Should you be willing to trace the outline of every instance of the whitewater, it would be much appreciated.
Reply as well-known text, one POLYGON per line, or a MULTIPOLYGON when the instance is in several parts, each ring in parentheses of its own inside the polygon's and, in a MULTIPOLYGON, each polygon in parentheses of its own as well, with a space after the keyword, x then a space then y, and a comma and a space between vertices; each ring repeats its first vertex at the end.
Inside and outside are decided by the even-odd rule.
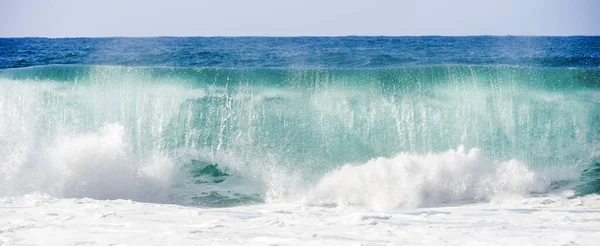
POLYGON ((55 49, 43 58, 4 51, 0 65, 0 245, 441 245, 594 245, 600 236, 600 72, 594 38, 507 40, 520 43, 547 42, 556 49, 528 53, 494 53, 499 46, 480 46, 491 42, 508 42, 502 38, 351 38, 311 39, 295 38, 165 39, 1 40, 6 47, 55 49), (387 47, 428 41, 430 46, 381 55, 387 47), (126 50, 140 42, 136 55, 115 52, 96 57, 99 48, 126 50), (437 51, 429 59, 419 58, 424 51, 437 51), (171 45, 172 51, 143 49, 171 45), (269 54, 269 60, 255 60, 257 54, 269 54), (474 55, 472 45, 484 49, 474 55), (360 51, 358 47, 382 47, 360 51))

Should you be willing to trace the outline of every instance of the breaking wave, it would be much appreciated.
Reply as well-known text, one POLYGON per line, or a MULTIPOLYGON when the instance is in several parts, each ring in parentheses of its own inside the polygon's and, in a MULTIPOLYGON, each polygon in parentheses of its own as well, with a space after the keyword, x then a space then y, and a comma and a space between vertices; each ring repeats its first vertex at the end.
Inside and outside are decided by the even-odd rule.
POLYGON ((600 73, 597 69, 531 68, 508 66, 440 66, 380 69, 214 69, 89 66, 44 66, 0 71, 0 197, 39 192, 59 197, 89 197, 99 199, 127 199, 208 206, 228 206, 263 202, 300 201, 314 205, 355 205, 379 208, 432 206, 443 204, 488 201, 499 196, 528 195, 546 192, 558 181, 579 182, 578 194, 597 192, 598 176, 594 164, 600 153, 600 94, 598 87, 600 73))

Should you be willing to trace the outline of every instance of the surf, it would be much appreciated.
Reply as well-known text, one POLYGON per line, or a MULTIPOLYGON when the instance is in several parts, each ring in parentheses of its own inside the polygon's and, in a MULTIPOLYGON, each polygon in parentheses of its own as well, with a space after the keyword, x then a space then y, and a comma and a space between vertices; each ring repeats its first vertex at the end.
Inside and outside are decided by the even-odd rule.
POLYGON ((556 181, 578 182, 590 185, 578 190, 580 194, 595 192, 593 164, 600 153, 600 113, 599 70, 594 68, 550 68, 507 66, 434 66, 370 69, 220 68, 135 67, 78 65, 74 66, 46 66, 0 70, 0 157, 1 196, 40 192, 60 197, 83 197, 178 203, 205 206, 223 206, 282 201, 302 201, 309 204, 343 204, 390 207, 413 207, 476 201, 487 201, 500 194, 524 195, 548 191, 556 181))

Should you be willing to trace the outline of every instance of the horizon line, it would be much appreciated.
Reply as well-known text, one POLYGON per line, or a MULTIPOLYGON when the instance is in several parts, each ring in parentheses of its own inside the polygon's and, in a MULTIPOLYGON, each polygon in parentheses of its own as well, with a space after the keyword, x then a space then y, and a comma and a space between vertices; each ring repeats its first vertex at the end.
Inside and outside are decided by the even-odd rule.
POLYGON ((600 37, 600 34, 596 35, 518 35, 513 35, 509 34, 505 35, 484 34, 480 35, 297 35, 299 36, 287 35, 207 35, 203 36, 171 35, 143 36, 122 36, 118 35, 112 36, 0 36, 0 39, 14 39, 27 38, 50 39, 88 38, 142 38, 330 38, 365 37, 391 37, 389 38, 398 37, 600 37))

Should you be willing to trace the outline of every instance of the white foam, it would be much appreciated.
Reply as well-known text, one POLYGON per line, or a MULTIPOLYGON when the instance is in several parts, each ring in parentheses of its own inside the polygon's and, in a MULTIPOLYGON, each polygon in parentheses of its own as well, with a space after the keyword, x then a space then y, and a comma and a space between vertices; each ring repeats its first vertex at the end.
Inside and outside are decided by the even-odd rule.
POLYGON ((464 147, 460 147, 456 150, 450 150, 446 152, 423 155, 401 153, 392 158, 378 158, 361 165, 346 165, 330 173, 324 177, 309 191, 304 200, 309 205, 349 205, 366 206, 376 209, 387 209, 399 207, 418 207, 457 203, 488 201, 494 197, 503 196, 525 195, 532 192, 544 192, 549 185, 549 181, 528 168, 524 163, 514 160, 499 162, 488 159, 477 148, 466 151, 464 147))
POLYGON ((500 204, 482 203, 448 207, 405 209, 382 212, 375 212, 367 208, 351 207, 309 207, 282 203, 222 208, 202 208, 118 200, 71 199, 57 198, 33 194, 24 196, 0 198, 0 245, 69 245, 88 244, 111 245, 141 245, 164 244, 193 245, 406 245, 596 245, 600 234, 600 196, 592 195, 570 199, 560 195, 519 199, 500 204))
POLYGON ((124 136, 126 130, 119 124, 106 124, 97 132, 72 136, 62 136, 57 138, 55 144, 45 149, 38 160, 32 162, 28 165, 21 167, 17 182, 11 183, 12 193, 37 192, 42 192, 58 197, 88 197, 98 199, 132 199, 140 201, 160 201, 166 199, 167 190, 170 185, 173 165, 170 159, 158 153, 147 161, 135 157, 124 136))

